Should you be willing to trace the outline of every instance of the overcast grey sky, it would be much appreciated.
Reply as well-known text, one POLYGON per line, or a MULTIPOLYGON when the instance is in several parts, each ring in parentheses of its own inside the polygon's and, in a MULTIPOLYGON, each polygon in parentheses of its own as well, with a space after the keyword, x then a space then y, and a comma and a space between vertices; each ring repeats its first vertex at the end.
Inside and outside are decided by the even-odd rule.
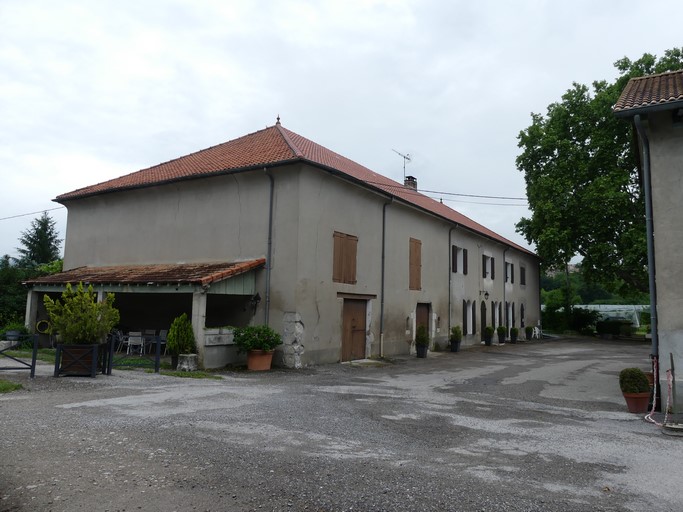
MULTIPOLYGON (((59 194, 145 168, 271 126, 279 113, 285 127, 396 181, 403 181, 403 159, 391 149, 413 156, 405 171, 417 177, 419 189, 438 192, 515 197, 525 197, 524 178, 515 166, 518 132, 531 124, 530 112, 542 113, 575 82, 585 83, 617 76, 612 63, 624 56, 637 60, 644 52, 658 54, 683 44, 678 24, 652 20, 671 11, 671 2, 626 0, 520 1, 375 1, 97 0, 0 0, 0 175, 2 179, 0 254, 16 255, 19 236, 42 211, 61 206, 51 201, 59 194), (32 211, 38 214, 9 219, 32 211)), ((528 212, 523 201, 485 200, 428 192, 432 196, 525 247, 513 225, 528 212)), ((67 213, 62 209, 50 212, 64 238, 67 213)))

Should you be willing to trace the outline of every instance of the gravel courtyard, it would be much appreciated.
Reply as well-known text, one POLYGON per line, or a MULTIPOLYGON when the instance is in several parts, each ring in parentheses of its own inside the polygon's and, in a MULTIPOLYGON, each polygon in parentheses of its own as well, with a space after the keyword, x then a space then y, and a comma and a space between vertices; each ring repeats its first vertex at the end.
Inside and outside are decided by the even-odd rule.
POLYGON ((24 390, 0 396, 0 511, 608 511, 683 511, 682 483, 683 438, 669 437, 637 415, 628 414, 618 387, 618 371, 627 366, 649 367, 649 347, 644 344, 590 340, 559 340, 470 349, 459 353, 430 353, 428 359, 400 358, 387 365, 329 365, 300 370, 277 370, 267 373, 225 372, 220 380, 183 379, 134 371, 116 371, 111 377, 54 379, 49 365, 42 364, 34 381, 24 372, 2 372, 1 377, 24 384, 24 390))

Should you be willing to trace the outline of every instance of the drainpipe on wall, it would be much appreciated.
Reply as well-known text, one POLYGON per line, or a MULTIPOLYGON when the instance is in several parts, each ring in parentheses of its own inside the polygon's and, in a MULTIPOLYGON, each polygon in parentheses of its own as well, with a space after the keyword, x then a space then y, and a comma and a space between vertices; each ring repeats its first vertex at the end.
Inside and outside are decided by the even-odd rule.
POLYGON ((386 208, 393 203, 394 199, 391 196, 390 200, 383 205, 382 228, 382 239, 381 262, 381 287, 380 294, 381 292, 380 313, 380 357, 384 356, 383 346, 384 348, 384 316, 385 294, 385 250, 386 228, 386 208))
POLYGON ((648 272, 650 296, 651 327, 652 347, 651 355, 653 360, 658 360, 659 352, 657 310, 657 294, 656 289, 655 266, 653 216, 651 189, 650 154, 649 141, 645 130, 642 124, 640 114, 634 116, 634 123, 639 137, 642 143, 643 153, 643 174, 645 198, 646 222, 647 249, 648 257, 648 272))
POLYGON ((272 239, 274 191, 274 178, 268 168, 264 167, 264 171, 268 177, 270 181, 269 213, 267 246, 266 267, 266 284, 265 301, 264 324, 269 327, 270 292, 270 283, 272 264, 272 239))

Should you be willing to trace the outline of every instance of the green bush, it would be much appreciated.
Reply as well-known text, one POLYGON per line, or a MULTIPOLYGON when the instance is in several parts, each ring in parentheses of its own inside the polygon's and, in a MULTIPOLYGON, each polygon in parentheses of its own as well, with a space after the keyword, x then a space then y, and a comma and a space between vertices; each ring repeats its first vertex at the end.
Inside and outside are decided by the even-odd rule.
POLYGON ((119 321, 119 311, 113 306, 114 300, 114 294, 108 293, 103 302, 97 302, 97 296, 90 284, 87 289, 80 282, 75 291, 69 283, 59 299, 53 300, 46 294, 43 300, 50 319, 50 334, 59 334, 63 344, 90 344, 103 342, 105 337, 119 321))
POLYGON ((282 343, 280 335, 271 328, 265 325, 257 325, 255 326, 238 327, 234 329, 234 342, 237 347, 239 352, 246 352, 250 350, 263 350, 268 351, 273 349, 282 343))
POLYGON ((490 339, 491 339, 494 333, 494 328, 491 326, 486 326, 484 330, 484 334, 485 338, 490 339))
POLYGON ((507 334, 507 327, 502 325, 496 328, 496 332, 498 335, 499 336, 506 336, 507 334))
POLYGON ((533 326, 526 326, 525 329, 525 336, 527 340, 530 340, 532 338, 533 332, 533 326))
POLYGON ((453 327, 452 326, 449 341, 461 341, 462 339, 462 331, 461 326, 457 325, 453 327))
POLYGON ((595 325, 601 314, 597 311, 593 311, 582 308, 573 307, 570 318, 570 329, 577 332, 583 332, 587 329, 595 325))
POLYGON ((647 377, 643 371, 638 368, 624 368, 619 375, 619 380, 620 388, 623 393, 644 393, 650 391, 650 386, 647 377))
POLYGON ((415 344, 418 346, 429 346, 429 336, 427 332, 426 326, 420 324, 417 328, 415 339, 415 344))
POLYGON ((180 354, 187 354, 196 353, 195 338, 191 323, 186 313, 184 313, 174 319, 167 335, 167 350, 171 355, 176 356, 180 354))

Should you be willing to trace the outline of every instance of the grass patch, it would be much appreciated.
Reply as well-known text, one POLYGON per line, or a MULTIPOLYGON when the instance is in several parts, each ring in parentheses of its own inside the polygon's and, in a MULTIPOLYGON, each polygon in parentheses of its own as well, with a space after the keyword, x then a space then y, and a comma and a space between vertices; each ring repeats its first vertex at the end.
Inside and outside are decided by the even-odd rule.
POLYGON ((17 383, 15 383, 2 379, 0 379, 0 393, 7 393, 21 389, 22 389, 22 385, 17 383))
MULTIPOLYGON (((37 354, 37 360, 54 364, 56 355, 56 349, 48 348, 39 348, 37 354)), ((7 354, 16 358, 18 358, 30 360, 32 357, 32 349, 21 349, 19 350, 9 350, 5 352, 7 354)))

